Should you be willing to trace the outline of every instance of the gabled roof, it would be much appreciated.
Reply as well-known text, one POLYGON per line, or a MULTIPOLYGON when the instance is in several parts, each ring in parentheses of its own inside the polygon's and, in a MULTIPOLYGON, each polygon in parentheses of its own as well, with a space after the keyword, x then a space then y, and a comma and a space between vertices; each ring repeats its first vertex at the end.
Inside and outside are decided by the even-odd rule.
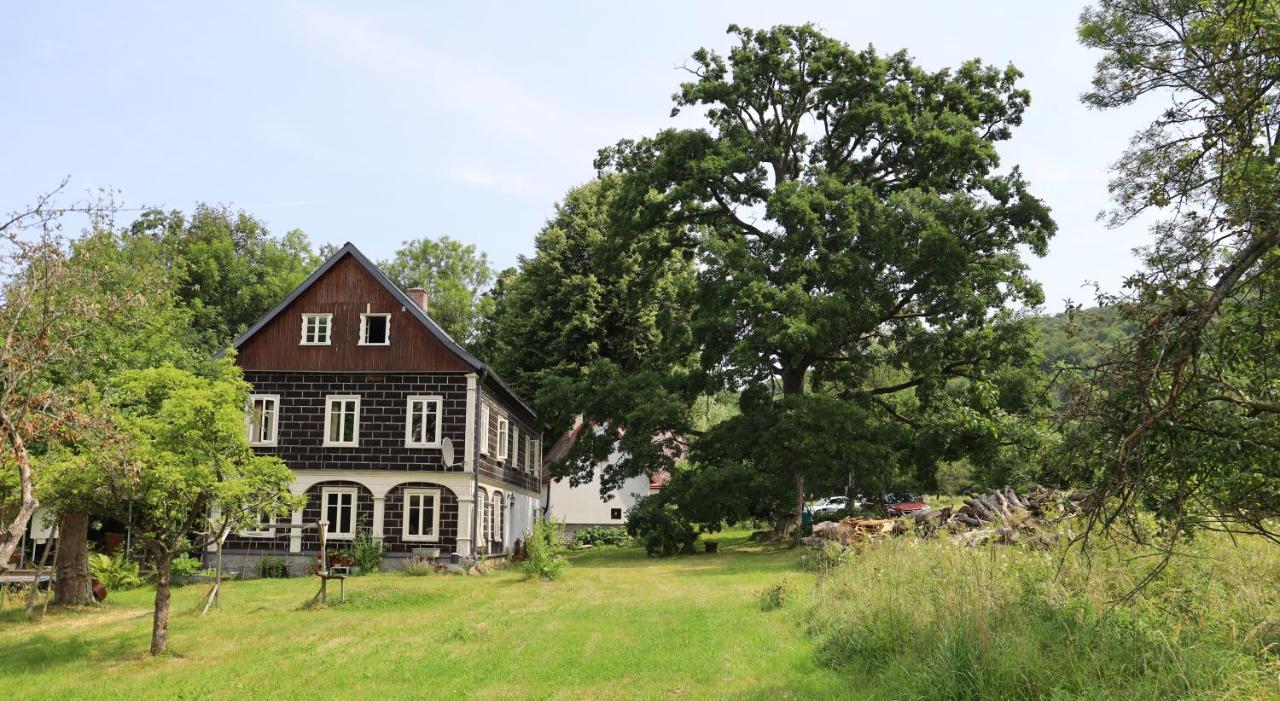
POLYGON ((536 413, 517 396, 494 371, 461 346, 420 307, 414 302, 373 263, 351 243, 347 242, 300 285, 261 319, 233 341, 232 347, 238 349, 254 335, 268 324, 322 277, 338 262, 349 255, 356 261, 403 307, 434 337, 449 350, 475 370, 483 372, 529 414, 536 417, 536 413))

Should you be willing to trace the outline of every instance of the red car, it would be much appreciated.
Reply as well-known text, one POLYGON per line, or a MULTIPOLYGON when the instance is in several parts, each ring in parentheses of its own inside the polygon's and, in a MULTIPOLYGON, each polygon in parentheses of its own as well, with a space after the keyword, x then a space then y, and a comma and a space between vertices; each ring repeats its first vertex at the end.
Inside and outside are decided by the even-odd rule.
POLYGON ((930 508, 919 495, 910 493, 889 493, 884 495, 882 503, 887 517, 905 516, 926 511, 930 508))

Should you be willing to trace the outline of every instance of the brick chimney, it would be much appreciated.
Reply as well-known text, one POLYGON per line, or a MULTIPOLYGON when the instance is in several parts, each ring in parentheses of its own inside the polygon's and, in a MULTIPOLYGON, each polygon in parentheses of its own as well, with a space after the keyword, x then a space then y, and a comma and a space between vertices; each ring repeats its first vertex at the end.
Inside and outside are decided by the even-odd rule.
POLYGON ((405 290, 406 295, 421 309, 425 312, 428 310, 428 293, 424 288, 416 287, 405 290))

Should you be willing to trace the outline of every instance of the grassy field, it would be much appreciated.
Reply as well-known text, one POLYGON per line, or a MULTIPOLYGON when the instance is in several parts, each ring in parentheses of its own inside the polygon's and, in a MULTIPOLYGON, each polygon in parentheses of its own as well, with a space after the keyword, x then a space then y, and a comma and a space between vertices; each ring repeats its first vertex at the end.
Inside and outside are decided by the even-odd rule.
POLYGON ((27 623, 17 610, 0 612, 0 686, 4 698, 192 699, 199 698, 668 698, 1091 699, 1280 698, 1280 549, 1260 543, 1207 540, 1135 605, 1110 609, 1105 605, 1140 575, 1142 563, 1101 552, 1091 561, 1013 548, 962 549, 943 541, 893 540, 868 549, 820 579, 799 566, 803 551, 746 543, 746 532, 721 534, 722 554, 654 560, 635 549, 599 549, 576 554, 562 582, 528 582, 515 570, 480 577, 377 575, 350 580, 347 604, 318 611, 303 608, 316 586, 310 579, 243 581, 228 585, 222 610, 201 619, 194 611, 205 587, 185 587, 176 594, 170 657, 147 658, 150 590, 116 593, 101 610, 55 612, 40 623, 27 623), (778 610, 762 611, 760 593, 785 581, 785 603, 778 610))
POLYGON ((745 544, 745 532, 720 536, 728 552, 664 560, 649 559, 639 549, 587 551, 574 556, 562 582, 528 582, 515 570, 480 577, 375 575, 348 581, 348 604, 318 611, 300 610, 317 586, 309 579, 241 581, 227 586, 221 611, 202 618, 194 613, 205 587, 185 587, 175 594, 170 658, 147 659, 150 590, 113 594, 101 611, 57 613, 37 624, 21 623, 16 611, 0 613, 0 686, 4 698, 188 699, 205 698, 501 698, 603 699, 608 698, 838 698, 848 686, 844 676, 813 661, 814 649, 801 624, 802 601, 766 615, 757 604, 757 591, 786 577, 799 592, 811 592, 813 577, 797 570, 799 551, 745 544))

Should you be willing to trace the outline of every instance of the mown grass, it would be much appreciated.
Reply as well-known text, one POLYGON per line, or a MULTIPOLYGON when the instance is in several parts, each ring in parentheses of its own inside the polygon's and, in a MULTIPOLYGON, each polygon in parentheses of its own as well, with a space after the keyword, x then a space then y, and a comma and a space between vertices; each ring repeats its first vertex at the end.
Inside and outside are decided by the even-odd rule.
POLYGON ((717 535, 726 553, 659 560, 648 558, 638 549, 596 549, 575 555, 561 582, 527 581, 514 569, 477 577, 382 574, 348 580, 348 604, 315 611, 302 608, 317 586, 309 579, 238 581, 227 586, 221 611, 202 618, 195 611, 205 587, 187 587, 176 592, 170 656, 152 660, 146 656, 151 590, 113 594, 100 610, 57 612, 38 623, 24 623, 17 612, 0 612, 0 697, 25 699, 398 698, 604 699, 623 698, 839 698, 847 695, 848 679, 814 660, 814 646, 799 624, 814 578, 798 571, 799 550, 745 543, 745 532, 717 535), (785 576, 795 585, 797 597, 779 611, 760 613, 758 593, 785 576))
POLYGON ((900 699, 1280 699, 1280 552, 1272 545, 1252 539, 1233 546, 1226 539, 1204 538, 1132 602, 1117 603, 1153 565, 1126 549, 1096 551, 1087 559, 1078 552, 1037 552, 1009 547, 958 548, 944 541, 925 542, 905 538, 878 543, 822 581, 809 609, 808 626, 825 664, 868 682, 867 698, 900 699))
POLYGON ((636 549, 595 549, 575 555, 561 582, 528 581, 514 569, 481 577, 377 575, 349 580, 347 604, 310 611, 304 605, 317 587, 311 579, 241 581, 228 585, 222 610, 203 618, 195 614, 204 586, 177 591, 169 657, 147 658, 150 590, 115 593, 101 609, 55 612, 39 623, 25 623, 20 611, 0 611, 0 691, 6 699, 402 698, 987 699, 1280 699, 1280 549, 1255 541, 1204 540, 1132 605, 1107 606, 1145 573, 1146 561, 1129 562, 1116 552, 1098 552, 1090 564, 1075 555, 1008 548, 961 549, 945 541, 898 539, 877 544, 820 580, 800 568, 801 550, 747 543, 745 531, 717 535, 724 553, 655 560, 636 549))

